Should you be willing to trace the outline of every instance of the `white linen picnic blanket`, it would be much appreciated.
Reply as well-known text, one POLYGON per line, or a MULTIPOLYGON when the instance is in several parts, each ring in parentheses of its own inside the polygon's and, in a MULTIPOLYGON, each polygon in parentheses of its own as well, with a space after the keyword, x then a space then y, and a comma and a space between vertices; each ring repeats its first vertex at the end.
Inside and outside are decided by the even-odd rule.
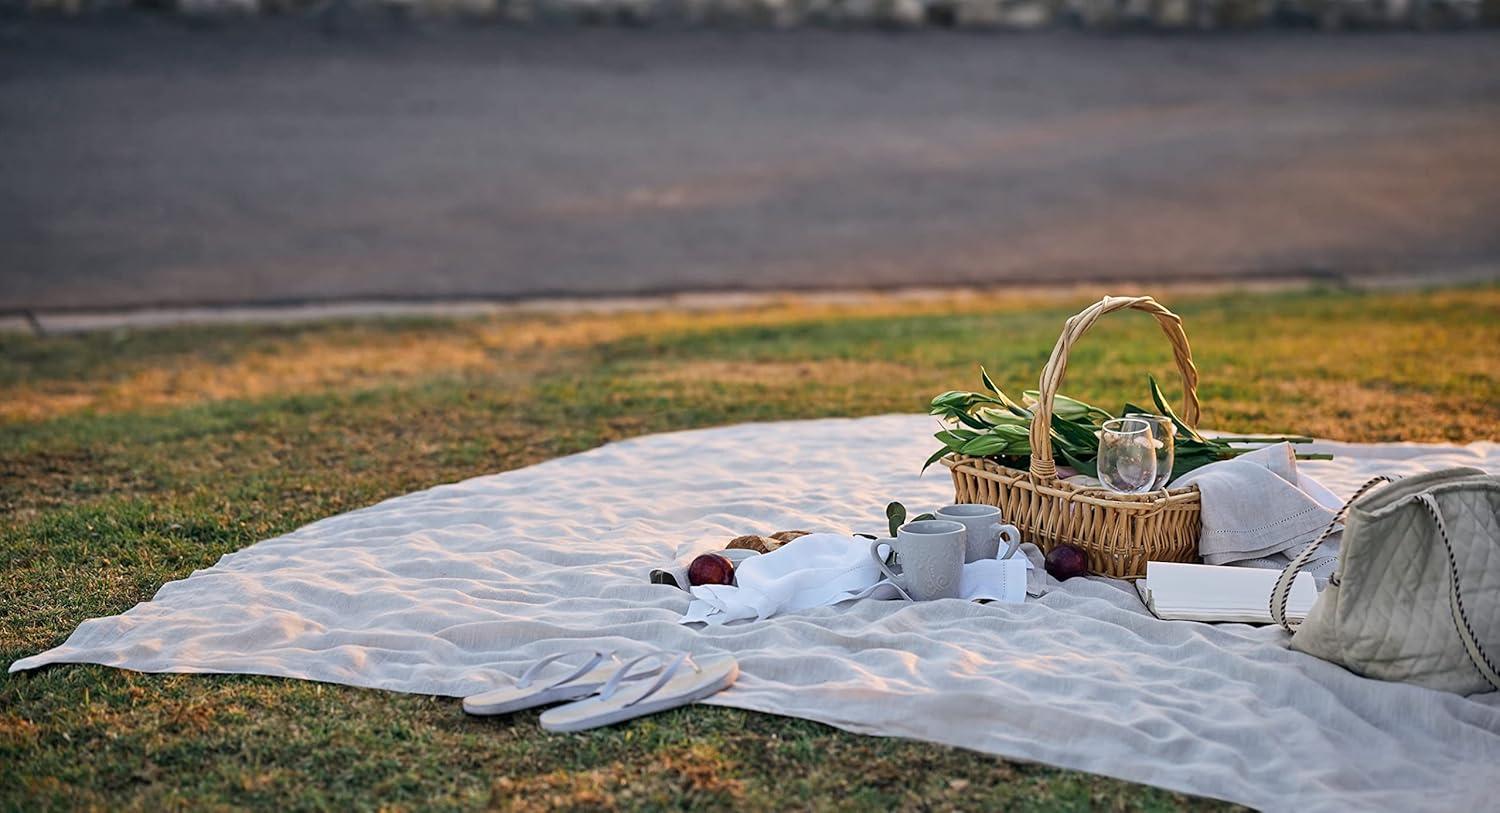
MULTIPOLYGON (((951 502, 951 483, 940 469, 918 480, 917 469, 932 448, 932 420, 921 415, 734 426, 637 438, 525 469, 432 488, 327 519, 224 557, 120 616, 85 621, 63 646, 13 664, 12 671, 63 662, 90 662, 149 672, 255 673, 425 694, 463 696, 515 678, 533 661, 560 648, 587 645, 735 653, 743 670, 738 683, 710 703, 818 720, 853 732, 916 738, 1131 780, 1278 811, 1490 809, 1500 778, 1500 694, 1460 696, 1365 679, 1290 649, 1278 628, 1157 621, 1123 581, 1074 579, 1022 604, 861 601, 700 630, 677 623, 691 597, 676 587, 649 584, 643 575, 692 540, 710 549, 739 534, 783 530, 879 531, 886 502, 898 498, 915 511, 951 502)), ((1374 473, 1406 474, 1455 464, 1500 470, 1500 443, 1442 446, 1317 444, 1338 458, 1304 467, 1342 497, 1374 473)))

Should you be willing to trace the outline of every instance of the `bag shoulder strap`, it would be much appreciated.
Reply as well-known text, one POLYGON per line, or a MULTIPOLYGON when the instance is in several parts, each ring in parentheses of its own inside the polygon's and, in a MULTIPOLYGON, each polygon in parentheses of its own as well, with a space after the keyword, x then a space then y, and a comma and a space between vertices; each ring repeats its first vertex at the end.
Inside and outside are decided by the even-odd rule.
POLYGON ((1282 571, 1274 587, 1270 597, 1270 613, 1273 621, 1289 632, 1295 632, 1297 625, 1292 624, 1286 617, 1286 608, 1291 589, 1297 575, 1312 560, 1313 555, 1320 546, 1344 520, 1352 505, 1374 486, 1382 483, 1393 482, 1395 478, 1382 475, 1371 479, 1361 486, 1338 511, 1333 519, 1320 536, 1302 550, 1282 571))
POLYGON ((1480 645, 1463 606, 1455 551, 1448 536, 1444 520, 1434 497, 1429 493, 1424 492, 1416 496, 1434 520, 1440 539, 1445 549, 1449 566, 1449 588, 1450 608, 1456 630, 1474 667, 1488 683, 1496 689, 1500 689, 1500 675, 1494 663, 1480 645))

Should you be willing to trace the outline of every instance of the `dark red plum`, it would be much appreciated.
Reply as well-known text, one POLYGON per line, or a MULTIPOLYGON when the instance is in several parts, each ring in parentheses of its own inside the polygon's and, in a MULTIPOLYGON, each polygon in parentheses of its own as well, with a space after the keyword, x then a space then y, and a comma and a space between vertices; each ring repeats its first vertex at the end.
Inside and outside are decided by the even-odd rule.
POLYGON ((1084 551, 1078 547, 1064 543, 1055 546, 1046 554, 1045 561, 1046 571, 1061 582, 1076 576, 1082 576, 1088 573, 1087 559, 1084 551))
POLYGON ((713 553, 709 553, 698 556, 691 562, 688 573, 688 580, 692 586, 709 585, 732 585, 734 580, 734 565, 729 559, 721 555, 713 553))

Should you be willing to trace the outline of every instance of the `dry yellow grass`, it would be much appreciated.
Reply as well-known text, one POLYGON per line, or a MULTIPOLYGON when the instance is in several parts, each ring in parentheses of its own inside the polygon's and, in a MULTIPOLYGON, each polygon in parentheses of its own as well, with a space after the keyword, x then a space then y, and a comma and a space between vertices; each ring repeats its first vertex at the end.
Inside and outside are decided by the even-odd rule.
MULTIPOLYGON (((258 399, 339 389, 350 390, 444 376, 536 372, 559 352, 589 348, 636 337, 725 330, 753 326, 768 328, 803 321, 977 313, 1085 300, 1094 294, 1086 289, 1049 293, 941 292, 913 295, 860 295, 826 301, 787 300, 743 308, 727 307, 703 310, 657 309, 611 313, 518 314, 459 320, 435 330, 427 323, 415 323, 411 329, 290 328, 267 349, 261 341, 248 348, 230 348, 205 359, 188 339, 177 354, 144 362, 127 356, 101 375, 85 378, 53 377, 44 368, 0 387, 0 422, 37 421, 81 412, 102 413, 179 407, 224 400, 258 399)), ((186 337, 206 331, 188 329, 182 332, 186 337)))

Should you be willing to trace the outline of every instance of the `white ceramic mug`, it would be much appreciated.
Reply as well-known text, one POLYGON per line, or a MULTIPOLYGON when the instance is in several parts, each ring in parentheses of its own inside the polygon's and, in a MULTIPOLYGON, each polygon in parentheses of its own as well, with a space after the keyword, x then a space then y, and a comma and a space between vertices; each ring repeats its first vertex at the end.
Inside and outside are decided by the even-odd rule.
POLYGON ((871 544, 871 555, 882 572, 887 576, 912 600, 927 600, 958 597, 960 580, 966 551, 966 530, 962 524, 948 520, 915 520, 899 527, 896 539, 876 539, 871 544), (880 551, 881 546, 891 547, 904 572, 899 577, 888 568, 880 551))
POLYGON ((1001 512, 997 507, 981 504, 957 504, 939 509, 934 513, 939 519, 957 522, 965 526, 967 532, 966 553, 965 563, 995 558, 1008 559, 1015 553, 1021 543, 1020 531, 1013 525, 1003 524, 1001 512), (1004 556, 998 556, 1002 539, 1007 545, 1004 556))

